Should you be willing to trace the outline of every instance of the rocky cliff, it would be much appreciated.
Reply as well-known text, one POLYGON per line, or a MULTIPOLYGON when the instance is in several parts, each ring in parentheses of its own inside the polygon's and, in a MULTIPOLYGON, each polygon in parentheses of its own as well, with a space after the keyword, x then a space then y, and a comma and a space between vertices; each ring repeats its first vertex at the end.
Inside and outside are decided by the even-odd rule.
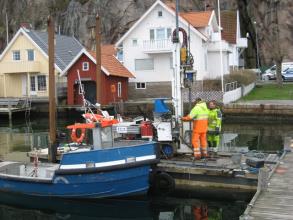
MULTIPOLYGON (((89 48, 94 48, 94 34, 93 29, 95 25, 95 17, 98 13, 101 18, 101 23, 102 41, 105 43, 113 43, 132 26, 135 21, 150 7, 155 0, 0 0, 0 51, 6 46, 6 14, 8 22, 9 38, 11 39, 19 27, 22 22, 30 23, 34 29, 41 30, 46 28, 46 20, 48 15, 51 14, 55 17, 56 31, 62 34, 71 35, 75 36, 83 44, 89 48)), ((230 9, 234 10, 239 9, 241 17, 242 29, 242 37, 249 33, 249 49, 245 52, 247 67, 254 67, 256 62, 256 46, 258 42, 260 56, 262 64, 268 65, 274 61, 273 51, 279 50, 286 60, 293 60, 293 53, 290 49, 293 39, 292 21, 293 1, 289 0, 282 0, 278 5, 276 0, 220 0, 221 4, 221 9, 230 9), (256 40, 256 30, 258 35, 258 41, 256 40), (281 45, 277 49, 276 45, 281 45)), ((209 7, 216 8, 217 0, 180 0, 180 10, 204 10, 209 7)))

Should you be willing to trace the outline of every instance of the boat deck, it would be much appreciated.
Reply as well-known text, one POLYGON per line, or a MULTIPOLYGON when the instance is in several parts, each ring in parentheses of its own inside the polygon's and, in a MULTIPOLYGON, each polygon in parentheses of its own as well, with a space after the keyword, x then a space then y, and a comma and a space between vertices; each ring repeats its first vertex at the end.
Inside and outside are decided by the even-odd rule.
POLYGON ((4 177, 8 177, 16 179, 30 180, 37 181, 44 180, 48 181, 52 180, 55 170, 59 168, 59 164, 47 163, 41 163, 36 166, 30 163, 25 163, 9 161, 4 161, 6 162, 0 162, 0 176, 4 177))
MULTIPOLYGON (((293 159, 293 153, 287 153, 276 168, 273 170, 272 174, 268 176, 267 181, 263 181, 261 185, 259 184, 258 192, 256 194, 249 204, 243 215, 240 219, 251 219, 264 220, 273 219, 286 220, 293 219, 293 159)), ((290 141, 285 141, 292 150, 293 146, 293 141, 291 138, 290 141)))

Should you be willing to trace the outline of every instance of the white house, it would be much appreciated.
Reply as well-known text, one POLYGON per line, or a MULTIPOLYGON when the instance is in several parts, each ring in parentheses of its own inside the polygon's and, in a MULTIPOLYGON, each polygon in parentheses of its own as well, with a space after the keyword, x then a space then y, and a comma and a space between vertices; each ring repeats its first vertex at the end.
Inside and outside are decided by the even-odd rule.
MULTIPOLYGON (((122 37, 116 44, 119 51, 118 57, 129 70, 134 73, 136 78, 130 79, 129 88, 129 99, 164 97, 171 97, 171 87, 172 73, 174 75, 172 53, 174 47, 171 40, 172 34, 176 27, 175 12, 174 4, 165 4, 159 0, 157 0, 128 31, 122 37)), ((179 20, 179 26, 190 34, 190 51, 194 58, 194 68, 197 72, 196 80, 202 80, 208 78, 215 78, 220 75, 219 36, 219 28, 214 11, 206 11, 202 12, 196 12, 180 13, 179 20)), ((229 73, 229 44, 224 40, 222 41, 223 49, 223 64, 224 74, 229 73)))

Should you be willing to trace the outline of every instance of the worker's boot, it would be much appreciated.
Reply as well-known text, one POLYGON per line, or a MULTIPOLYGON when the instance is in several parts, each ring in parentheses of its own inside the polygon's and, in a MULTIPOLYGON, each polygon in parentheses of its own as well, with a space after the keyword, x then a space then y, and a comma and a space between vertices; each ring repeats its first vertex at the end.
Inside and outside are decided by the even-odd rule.
POLYGON ((208 156, 207 147, 203 148, 202 147, 201 158, 207 158, 208 156))
POLYGON ((200 160, 201 158, 201 153, 199 149, 198 148, 194 148, 194 156, 195 160, 200 160))

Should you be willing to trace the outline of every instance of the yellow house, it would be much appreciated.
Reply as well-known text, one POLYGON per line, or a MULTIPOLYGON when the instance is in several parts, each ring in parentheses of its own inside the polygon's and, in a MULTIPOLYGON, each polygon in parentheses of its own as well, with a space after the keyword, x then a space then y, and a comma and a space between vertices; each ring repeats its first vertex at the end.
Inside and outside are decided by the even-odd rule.
MULTIPOLYGON (((29 97, 32 99, 47 100, 48 94, 48 36, 47 32, 42 32, 24 28, 20 28, 3 52, 0 57, 0 98, 22 98, 29 97)), ((59 35, 55 35, 55 61, 56 85, 57 89, 66 86, 66 77, 59 77, 59 76, 76 55, 84 48, 74 37, 59 35)))

